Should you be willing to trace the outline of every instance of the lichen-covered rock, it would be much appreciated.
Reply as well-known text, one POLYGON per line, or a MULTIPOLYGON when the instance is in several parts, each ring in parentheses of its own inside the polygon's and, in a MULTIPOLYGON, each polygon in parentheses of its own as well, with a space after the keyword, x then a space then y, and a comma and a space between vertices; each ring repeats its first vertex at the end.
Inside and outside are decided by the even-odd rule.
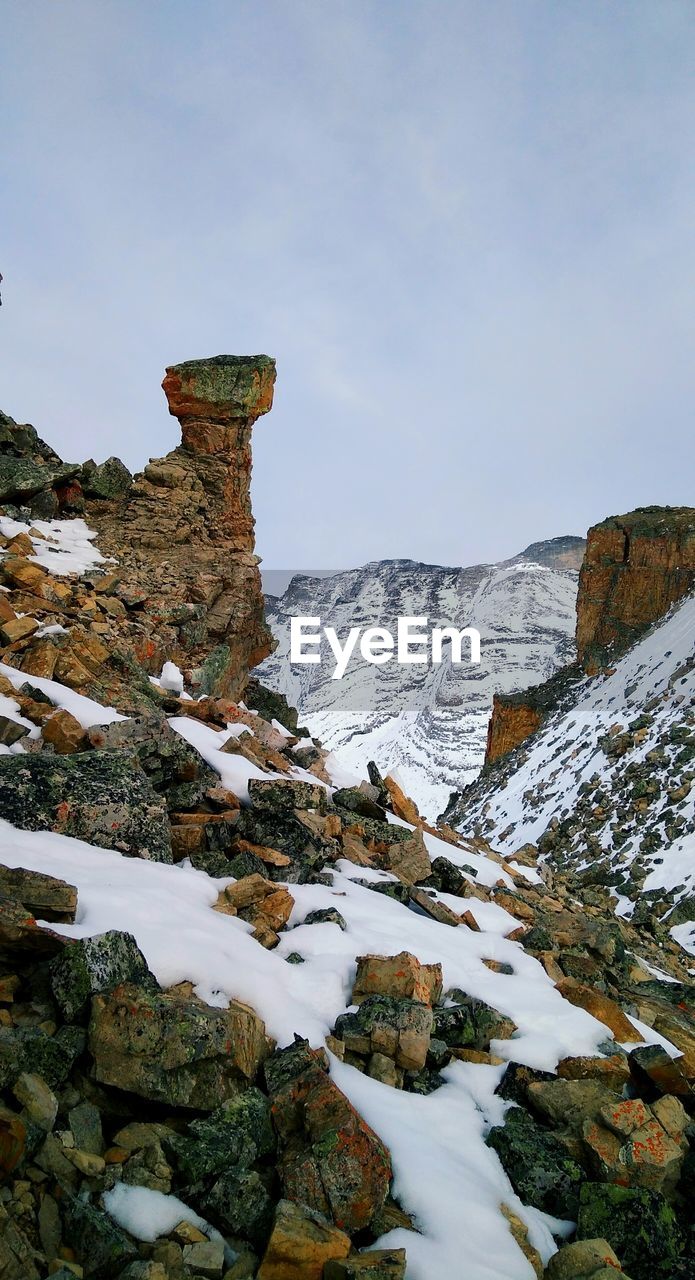
POLYGON ((117 850, 127 855, 162 862, 172 862, 171 844, 165 806, 131 755, 114 751, 101 751, 61 757, 45 754, 5 757, 0 775, 0 816, 22 830, 48 830, 71 836, 101 847, 117 850))
POLYGON ((25 868, 10 868, 0 865, 0 894, 6 895, 21 904, 35 916, 50 922, 74 923, 78 895, 75 887, 53 876, 25 868))
POLYGON ((592 1280, 596 1272, 609 1267, 623 1275, 619 1259, 610 1245, 605 1239, 585 1239, 565 1245, 550 1259, 545 1274, 546 1280, 592 1280))
POLYGON ((245 1168, 275 1153, 277 1141, 272 1123, 269 1099, 252 1085, 238 1096, 231 1098, 207 1117, 192 1121, 185 1135, 177 1137, 175 1145, 177 1162, 184 1182, 199 1183, 221 1174, 232 1165, 245 1168))
POLYGON ((389 1154, 383 1144, 329 1077, 327 1055, 311 1049, 306 1041, 297 1040, 293 1045, 276 1053, 266 1063, 265 1074, 272 1105, 273 1118, 280 1142, 279 1172, 285 1197, 295 1203, 306 1205, 324 1214, 342 1229, 351 1232, 367 1227, 383 1205, 389 1189, 391 1170, 389 1154))
POLYGON ((52 1036, 39 1027, 0 1028, 0 1088, 13 1084, 22 1072, 38 1075, 54 1090, 58 1089, 64 1084, 76 1061, 85 1048, 86 1038, 82 1028, 71 1026, 63 1026, 52 1036))
POLYGON ((109 991, 124 982, 133 983, 147 990, 154 991, 159 988, 133 935, 116 930, 77 940, 51 963, 51 985, 54 997, 67 1022, 81 1022, 88 1016, 92 996, 109 991))
POLYGON ((430 1043, 433 1021, 432 1010, 428 1004, 403 998, 399 999, 390 996, 370 995, 363 1000, 357 1012, 340 1015, 336 1022, 334 1035, 345 1043, 346 1049, 357 1054, 369 1055, 379 1053, 393 1059, 398 1067, 412 1071, 419 1071, 424 1067, 430 1043))
POLYGON ((266 1183, 256 1170, 245 1168, 234 1168, 225 1170, 202 1199, 203 1212, 226 1235, 239 1236, 248 1241, 258 1250, 262 1250, 268 1241, 273 1221, 273 1202, 266 1183))
POLYGON ((563 1143, 551 1133, 541 1128, 526 1111, 514 1106, 506 1115, 504 1125, 493 1128, 488 1136, 488 1143, 496 1152, 515 1190, 522 1201, 557 1217, 572 1218, 576 1216, 580 1188, 585 1176, 580 1166, 572 1159, 563 1143))
POLYGON ((80 482, 86 496, 110 500, 125 496, 132 486, 133 480, 132 474, 118 457, 111 456, 104 462, 97 465, 91 460, 83 464, 80 474, 80 482))
POLYGON ((89 1048, 94 1058, 96 1079, 153 1101, 211 1111, 244 1089, 255 1077, 269 1050, 263 1023, 253 1010, 236 1001, 223 1009, 210 1007, 186 991, 147 992, 131 984, 122 984, 111 993, 94 997, 89 1030, 89 1048))
POLYGON ((85 1277, 93 1277, 97 1280, 109 1280, 120 1275, 123 1269, 138 1256, 135 1244, 105 1213, 91 1203, 67 1192, 62 1199, 63 1226, 66 1242, 70 1245, 83 1269, 85 1277))
POLYGON ((202 801, 206 791, 218 783, 218 776, 187 741, 172 729, 164 713, 153 708, 150 713, 90 729, 88 736, 92 745, 102 751, 121 751, 134 754, 155 792, 164 796, 168 812, 193 809, 202 801))
POLYGON ((677 1273, 684 1242, 674 1210, 662 1195, 652 1190, 585 1182, 580 1195, 577 1232, 579 1240, 599 1238, 605 1239, 615 1251, 632 1280, 669 1280, 677 1273))

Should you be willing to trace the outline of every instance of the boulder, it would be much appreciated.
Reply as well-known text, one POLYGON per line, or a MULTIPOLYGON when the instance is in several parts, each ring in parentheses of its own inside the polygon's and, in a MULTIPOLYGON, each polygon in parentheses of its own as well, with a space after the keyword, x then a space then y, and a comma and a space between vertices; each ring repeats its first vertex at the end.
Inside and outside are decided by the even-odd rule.
POLYGON ((80 483, 86 496, 108 500, 112 500, 124 497, 132 487, 133 477, 127 468, 119 458, 112 456, 103 463, 97 465, 91 460, 83 465, 80 474, 80 483))
POLYGON ((555 1135, 541 1128, 527 1112, 518 1107, 512 1107, 506 1114, 504 1125, 493 1128, 488 1135, 487 1142, 497 1154, 515 1190, 523 1202, 554 1216, 562 1218, 575 1218, 580 1188, 585 1179, 582 1169, 570 1156, 566 1147, 555 1135))
POLYGON ((71 836, 101 847, 117 850, 128 855, 161 862, 172 862, 171 844, 165 806, 136 762, 127 754, 114 751, 101 751, 67 756, 42 755, 5 757, 0 775, 0 816, 22 830, 48 830, 71 836))
POLYGON ((328 1060, 325 1053, 311 1049, 306 1041, 296 1040, 294 1044, 274 1054, 265 1065, 265 1074, 272 1105, 273 1118, 280 1144, 279 1173, 285 1198, 323 1213, 343 1230, 352 1232, 366 1228, 381 1209, 388 1193, 391 1177, 390 1156, 383 1144, 328 1075, 328 1060))
POLYGON ((77 940, 51 963, 51 985, 54 997, 67 1022, 87 1021, 92 997, 112 990, 122 983, 131 983, 150 991, 158 991, 158 985, 132 935, 116 930, 77 940))
POLYGON ((370 995, 382 995, 408 999, 434 1005, 440 1000, 442 992, 442 964, 422 964, 409 952, 403 951, 394 956, 363 955, 357 957, 357 971, 350 1003, 359 1004, 370 995))
POLYGON ((351 1248, 349 1236, 334 1226, 320 1213, 305 1205, 281 1200, 277 1207, 271 1236, 258 1273, 258 1280, 322 1280, 325 1266, 330 1260, 346 1258, 351 1248))
POLYGON ((201 1183, 222 1173, 232 1165, 247 1168, 257 1161, 275 1155, 277 1142, 272 1123, 269 1099, 258 1089, 252 1086, 237 1096, 229 1099, 207 1117, 192 1121, 185 1135, 178 1136, 175 1144, 176 1158, 181 1175, 186 1183, 201 1183))
POLYGON ((88 744, 87 736, 79 721, 68 711, 59 709, 44 721, 42 729, 42 737, 45 743, 51 745, 56 753, 60 755, 72 754, 82 752, 87 748, 88 744))
POLYGON ((211 1111, 244 1089, 255 1077, 269 1050, 263 1023, 253 1010, 235 1000, 226 1008, 212 1008, 184 989, 153 993, 126 982, 108 994, 94 996, 89 1029, 89 1046, 95 1062, 95 1074, 98 1081, 132 1092, 151 1101, 211 1111))
POLYGON ((660 1193, 646 1189, 586 1182, 581 1189, 577 1222, 577 1235, 580 1240, 602 1238, 610 1244, 633 1280, 670 1280, 676 1274, 683 1247, 683 1238, 673 1209, 660 1193))
POLYGON ((361 1055, 381 1054, 393 1059, 397 1066, 409 1071, 419 1071, 425 1066, 433 1025, 433 1014, 429 1005, 413 1000, 371 994, 363 1000, 357 1012, 340 1015, 336 1022, 334 1035, 345 1043, 346 1050, 361 1055))
POLYGON ((50 922, 73 923, 77 907, 77 891, 75 887, 59 879, 43 873, 23 868, 10 868, 0 865, 0 894, 5 895, 22 905, 36 917, 50 922))

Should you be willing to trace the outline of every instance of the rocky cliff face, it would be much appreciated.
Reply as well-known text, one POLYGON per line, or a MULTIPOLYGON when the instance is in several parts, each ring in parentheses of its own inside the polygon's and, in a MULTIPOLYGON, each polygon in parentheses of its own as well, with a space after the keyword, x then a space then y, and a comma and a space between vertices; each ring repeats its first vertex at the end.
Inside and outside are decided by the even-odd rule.
MULTIPOLYGON (((622 655, 649 626, 667 613, 671 605, 690 592, 695 584, 695 508, 640 508, 627 515, 611 517, 590 529, 585 543, 576 539, 586 549, 581 564, 577 602, 576 644, 578 658, 587 674, 595 674, 622 655)), ((485 764, 489 766, 513 750, 539 729, 548 714, 556 709, 556 682, 552 679, 544 686, 535 686, 520 693, 495 695, 488 731, 485 764)), ((567 547, 566 554, 571 558, 578 553, 579 547, 567 547)), ((539 549, 553 544, 534 544, 539 549)))
POLYGON ((5 516, 16 521, 84 512, 96 533, 103 558, 90 578, 58 590, 47 578, 44 567, 30 562, 35 549, 26 534, 12 547, 13 559, 3 568, 6 588, 19 593, 12 608, 35 623, 14 625, 0 639, 4 660, 33 675, 58 678, 109 699, 125 711, 143 704, 133 678, 133 658, 143 673, 158 674, 167 659, 179 663, 194 691, 238 698, 252 668, 272 651, 272 637, 264 621, 263 600, 250 503, 251 430, 258 417, 271 409, 275 376, 275 362, 267 356, 222 356, 168 367, 163 385, 171 413, 181 421, 182 443, 133 478, 117 458, 102 464, 63 464, 29 426, 20 426, 4 416, 0 425, 0 499, 5 516), (34 636, 52 623, 53 634, 34 636))
POLYGON ((648 626, 666 613, 672 604, 688 593, 695 584, 695 508, 645 507, 621 516, 611 517, 589 530, 586 553, 581 571, 577 604, 577 653, 586 671, 595 672, 627 649, 648 626))

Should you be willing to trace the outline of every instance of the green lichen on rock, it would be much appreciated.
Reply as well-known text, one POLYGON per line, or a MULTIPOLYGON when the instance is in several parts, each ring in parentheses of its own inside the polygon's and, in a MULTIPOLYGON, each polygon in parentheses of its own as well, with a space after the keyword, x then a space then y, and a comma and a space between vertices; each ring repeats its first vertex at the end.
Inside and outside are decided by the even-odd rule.
POLYGON ((254 418, 270 410, 276 373, 275 360, 265 355, 246 356, 220 355, 215 357, 186 361, 167 368, 163 386, 169 402, 170 412, 178 417, 197 415, 220 421, 254 418))
POLYGON ((0 817, 22 830, 59 832, 101 847, 117 850, 127 855, 168 863, 172 861, 171 841, 165 804, 155 792, 136 759, 128 752, 100 751, 64 756, 44 754, 5 757, 0 775, 0 817))
POLYGON ((78 940, 70 947, 65 949, 51 964, 51 984, 54 997, 65 1018, 70 1022, 80 1022, 88 1016, 92 995, 112 990, 122 982, 133 982, 147 990, 156 990, 158 985, 132 934, 113 930, 103 934, 78 940))
POLYGON ((275 1152, 276 1140, 272 1124, 269 1100, 258 1088, 251 1087, 237 1097, 231 1098, 209 1116, 191 1122, 185 1135, 178 1136, 175 1145, 177 1160, 182 1177, 188 1183, 202 1183, 205 1179, 222 1174, 231 1165, 247 1167, 275 1152))
MULTIPOLYGON (((495 1150, 515 1190, 523 1202, 560 1218, 574 1218, 578 1207, 580 1187, 585 1177, 581 1168, 569 1155, 566 1146, 551 1133, 541 1128, 525 1110, 514 1106, 507 1114, 504 1125, 493 1128, 488 1136, 488 1145, 495 1150)), ((590 1231, 591 1236, 602 1235, 602 1231, 590 1231)))
POLYGON ((600 1237, 605 1238, 619 1256, 623 1265, 633 1280, 654 1280, 657 1276, 670 1280, 679 1270, 684 1243, 674 1209, 660 1193, 651 1190, 587 1182, 581 1189, 577 1232, 579 1239, 600 1237))

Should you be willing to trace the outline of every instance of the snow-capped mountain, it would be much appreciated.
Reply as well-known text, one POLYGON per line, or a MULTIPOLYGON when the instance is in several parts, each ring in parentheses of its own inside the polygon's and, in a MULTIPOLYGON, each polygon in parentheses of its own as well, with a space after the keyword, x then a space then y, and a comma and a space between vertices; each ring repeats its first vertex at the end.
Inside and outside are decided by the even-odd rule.
POLYGON ((445 818, 454 825, 477 831, 508 856, 527 842, 536 843, 554 866, 573 868, 592 883, 610 885, 619 896, 621 914, 631 916, 636 908, 661 916, 675 903, 675 911, 669 914, 682 942, 695 935, 695 688, 695 597, 689 596, 619 659, 609 674, 583 677, 567 686, 556 711, 538 733, 483 774, 447 811, 445 818))
POLYGON ((301 719, 328 748, 339 749, 345 765, 363 773, 367 760, 374 759, 383 771, 397 770, 405 788, 426 816, 433 817, 444 807, 450 792, 470 782, 483 763, 488 720, 494 692, 517 690, 542 681, 572 658, 578 569, 584 546, 584 539, 565 537, 534 544, 521 554, 501 563, 463 568, 426 565, 407 560, 386 560, 326 577, 296 575, 281 598, 267 597, 267 619, 279 643, 275 652, 257 671, 264 683, 281 692, 299 709, 301 719), (320 665, 291 664, 289 622, 292 616, 320 617, 322 626, 333 626, 342 640, 352 627, 384 626, 394 633, 398 616, 427 617, 427 626, 475 626, 481 633, 481 665, 453 664, 447 649, 443 663, 407 666, 392 661, 378 667, 353 656, 342 680, 332 680, 334 660, 326 642, 322 640, 320 665))

